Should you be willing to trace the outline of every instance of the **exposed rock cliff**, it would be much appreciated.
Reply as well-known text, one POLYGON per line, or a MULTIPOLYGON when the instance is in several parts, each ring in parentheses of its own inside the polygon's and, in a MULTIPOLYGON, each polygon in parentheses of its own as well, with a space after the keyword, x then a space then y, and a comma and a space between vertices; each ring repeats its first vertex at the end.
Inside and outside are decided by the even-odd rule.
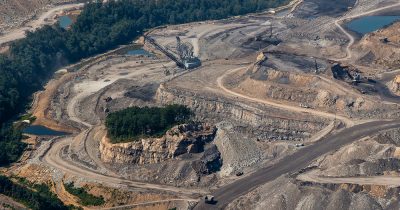
POLYGON ((101 159, 107 163, 117 163, 124 164, 128 163, 139 164, 143 164, 158 163, 188 153, 199 153, 204 151, 204 145, 213 140, 216 132, 216 127, 208 124, 187 124, 176 126, 171 129, 161 138, 152 138, 142 139, 138 141, 128 143, 112 144, 106 136, 101 140, 100 147, 101 159))
POLYGON ((393 80, 388 83, 388 86, 392 92, 393 93, 397 95, 400 95, 400 75, 397 75, 393 80))
POLYGON ((309 137, 323 128, 326 124, 322 119, 311 117, 296 113, 292 113, 282 112, 273 108, 264 109, 263 107, 253 106, 249 106, 239 102, 226 100, 212 96, 201 96, 175 87, 170 89, 168 86, 161 85, 157 92, 155 97, 158 103, 163 104, 182 104, 187 106, 197 114, 195 115, 201 119, 206 118, 209 120, 215 120, 216 123, 227 120, 240 122, 255 128, 250 129, 245 133, 253 133, 261 139, 267 139, 272 141, 279 140, 284 140, 299 141, 309 137))

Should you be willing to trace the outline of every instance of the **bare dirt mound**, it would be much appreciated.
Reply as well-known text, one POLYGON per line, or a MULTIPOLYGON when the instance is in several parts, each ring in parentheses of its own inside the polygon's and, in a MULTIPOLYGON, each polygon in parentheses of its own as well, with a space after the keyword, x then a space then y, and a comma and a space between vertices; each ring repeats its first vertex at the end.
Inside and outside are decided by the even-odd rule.
POLYGON ((397 197, 396 193, 396 189, 389 189, 385 187, 344 184, 318 185, 305 182, 296 181, 288 177, 281 177, 269 183, 268 183, 241 197, 228 205, 227 209, 242 209, 244 205, 249 209, 259 209, 274 210, 278 209, 282 210, 287 209, 326 209, 330 210, 339 209, 359 209, 372 210, 388 208, 393 203, 392 199, 397 197))
POLYGON ((354 46, 354 50, 358 52, 358 63, 368 66, 368 65, 372 65, 380 69, 383 71, 388 68, 391 69, 395 69, 400 68, 400 36, 398 35, 400 30, 400 22, 398 22, 384 29, 372 33, 365 36, 358 44, 354 46))
POLYGON ((335 112, 347 115, 355 111, 372 109, 373 105, 370 101, 355 94, 350 94, 346 91, 339 89, 333 89, 332 86, 337 81, 331 82, 323 79, 315 74, 307 74, 282 70, 277 70, 263 66, 252 69, 246 72, 240 72, 230 75, 225 82, 228 88, 236 92, 256 98, 272 100, 284 103, 288 103, 302 108, 323 110, 331 112, 335 112))

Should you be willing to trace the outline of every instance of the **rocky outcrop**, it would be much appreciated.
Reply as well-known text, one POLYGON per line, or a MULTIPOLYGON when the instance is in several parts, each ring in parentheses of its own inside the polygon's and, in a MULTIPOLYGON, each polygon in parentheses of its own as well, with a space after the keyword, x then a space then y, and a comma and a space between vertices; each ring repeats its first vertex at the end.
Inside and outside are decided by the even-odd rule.
POLYGON ((383 29, 371 33, 366 35, 353 47, 355 51, 357 51, 356 55, 361 55, 357 58, 359 63, 372 67, 378 71, 374 73, 377 73, 387 71, 387 69, 396 69, 400 67, 400 39, 398 33, 399 33, 400 23, 398 22, 383 29))
POLYGON ((323 184, 297 181, 288 177, 282 176, 272 181, 267 183, 236 199, 225 208, 229 210, 250 209, 277 210, 298 209, 317 210, 321 209, 332 210, 342 209, 367 210, 390 209, 396 208, 389 208, 398 202, 398 197, 399 189, 384 186, 370 185, 338 184, 323 184))
POLYGON ((392 93, 396 94, 396 95, 400 96, 400 75, 397 75, 393 80, 388 83, 388 86, 392 93))
POLYGON ((253 133, 263 139, 274 140, 286 140, 297 141, 309 138, 312 134, 317 132, 326 126, 325 121, 317 117, 303 115, 300 113, 283 112, 271 107, 266 108, 261 106, 249 106, 238 101, 232 101, 222 98, 216 97, 209 95, 204 96, 200 95, 174 87, 172 88, 167 86, 161 85, 156 94, 155 99, 160 104, 181 104, 186 106, 195 112, 199 120, 205 119, 209 120, 213 120, 217 123, 225 120, 236 121, 246 125, 249 129, 246 133, 253 133))
POLYGON ((213 173, 219 171, 222 165, 221 154, 218 150, 217 146, 216 145, 212 145, 211 147, 204 152, 202 157, 199 160, 192 162, 192 167, 196 172, 198 174, 205 174, 205 175, 213 173))
POLYGON ((165 161, 187 153, 199 153, 204 151, 205 144, 213 140, 216 132, 216 127, 203 123, 195 123, 191 124, 187 124, 176 126, 166 132, 164 136, 160 138, 148 138, 133 142, 128 143, 112 144, 106 136, 104 136, 100 144, 101 159, 107 163, 113 163, 124 164, 128 163, 137 164, 144 164, 157 163, 165 161))

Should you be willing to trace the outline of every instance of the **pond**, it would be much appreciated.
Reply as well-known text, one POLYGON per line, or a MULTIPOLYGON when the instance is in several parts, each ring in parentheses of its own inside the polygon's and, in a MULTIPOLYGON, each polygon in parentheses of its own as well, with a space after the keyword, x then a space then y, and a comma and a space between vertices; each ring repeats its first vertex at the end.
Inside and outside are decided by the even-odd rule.
POLYGON ((400 20, 400 16, 367 16, 356 19, 355 19, 347 23, 346 26, 347 28, 362 35, 372 32, 385 27, 395 22, 396 21, 400 20))
POLYGON ((140 55, 151 56, 153 55, 149 52, 143 49, 132 49, 134 50, 130 50, 125 53, 128 55, 140 55))
POLYGON ((40 125, 33 125, 28 127, 23 130, 23 133, 34 135, 43 136, 59 136, 68 135, 68 133, 64 132, 56 131, 40 125))
POLYGON ((65 28, 63 29, 67 29, 73 22, 72 19, 68 16, 60 16, 59 19, 59 23, 60 27, 65 28))

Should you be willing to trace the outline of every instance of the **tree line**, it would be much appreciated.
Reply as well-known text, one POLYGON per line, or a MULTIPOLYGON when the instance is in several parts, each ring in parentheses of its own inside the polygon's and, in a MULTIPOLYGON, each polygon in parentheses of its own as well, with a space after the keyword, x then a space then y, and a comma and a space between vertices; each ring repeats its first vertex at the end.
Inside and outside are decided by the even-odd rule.
POLYGON ((106 126, 108 131, 108 135, 112 143, 118 143, 137 140, 140 138, 161 136, 163 134, 169 129, 176 125, 184 123, 191 119, 192 113, 190 109, 182 105, 168 105, 165 107, 132 107, 109 114, 106 119, 106 126))
POLYGON ((42 184, 38 185, 39 184, 32 184, 28 187, 23 185, 19 183, 14 182, 7 177, 0 175, 0 193, 10 197, 19 202, 23 204, 27 207, 34 210, 60 210, 79 209, 72 206, 65 206, 61 200, 57 198, 55 194, 51 192, 47 186, 42 184))
MULTIPOLYGON (((28 32, 26 37, 11 44, 9 53, 0 55, 0 127, 13 128, 3 125, 17 114, 26 109, 29 100, 34 92, 39 90, 48 79, 55 69, 91 56, 102 53, 133 40, 147 29, 166 24, 176 24, 213 19, 219 19, 251 12, 256 12, 288 2, 289 0, 172 0, 121 0, 117 1, 111 0, 106 3, 93 2, 85 5, 82 12, 69 30, 65 30, 57 25, 44 27, 33 32, 28 32)), ((11 138, 0 137, 0 141, 11 138)), ((0 153, 5 150, 1 146, 0 153)), ((10 157, 8 161, 15 160, 10 157)), ((19 144, 15 141, 9 142, 19 144)))
POLYGON ((79 198, 79 203, 85 206, 99 206, 104 204, 105 202, 103 197, 102 196, 98 197, 88 193, 86 189, 79 187, 75 187, 73 182, 70 183, 64 184, 66 191, 75 196, 79 198))
POLYGON ((11 129, 4 127, 0 129, 0 166, 5 166, 10 164, 18 160, 23 152, 26 146, 26 144, 20 141, 22 139, 22 135, 20 131, 16 129, 11 129))

